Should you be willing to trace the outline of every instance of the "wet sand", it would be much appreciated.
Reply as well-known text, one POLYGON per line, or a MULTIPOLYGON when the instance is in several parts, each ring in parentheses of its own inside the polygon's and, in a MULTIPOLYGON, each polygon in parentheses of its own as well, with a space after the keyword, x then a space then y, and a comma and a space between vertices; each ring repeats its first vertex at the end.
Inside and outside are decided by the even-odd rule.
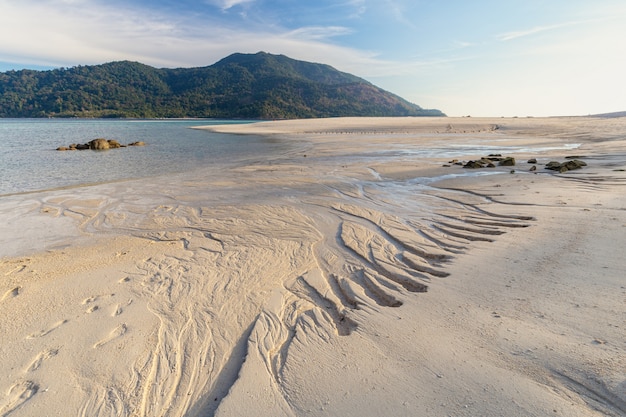
POLYGON ((579 118, 521 119, 432 118, 365 119, 351 118, 273 122, 209 127, 216 131, 237 134, 264 134, 298 144, 287 154, 218 172, 210 167, 188 174, 2 197, 0 207, 0 415, 167 416, 295 415, 564 416, 623 415, 626 411, 626 263, 622 257, 626 246, 626 119, 579 118), (468 170, 450 162, 476 159, 497 152, 516 157, 516 166, 468 170), (586 161, 587 167, 561 174, 543 169, 550 160, 565 161, 568 156, 586 161))

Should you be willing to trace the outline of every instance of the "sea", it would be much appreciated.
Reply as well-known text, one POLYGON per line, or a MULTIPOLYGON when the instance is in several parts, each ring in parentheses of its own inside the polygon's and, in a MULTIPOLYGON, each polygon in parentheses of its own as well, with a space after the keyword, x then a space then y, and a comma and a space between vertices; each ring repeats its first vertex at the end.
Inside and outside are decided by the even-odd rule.
MULTIPOLYGON (((223 134, 191 128, 210 125, 252 123, 259 120, 179 119, 0 119, 0 196, 150 177, 188 172, 205 167, 218 168, 225 165, 267 160, 298 148, 296 141, 258 135, 245 135, 223 134), (95 138, 115 139, 123 145, 143 140, 145 146, 106 150, 57 151, 57 147, 86 143, 95 138)), ((508 153, 543 151, 556 148, 501 147, 497 139, 465 138, 464 144, 456 144, 442 135, 442 142, 446 145, 424 147, 419 145, 398 147, 390 144, 388 151, 356 153, 351 157, 360 160, 405 157, 457 157, 470 154, 508 153)), ((580 144, 565 144, 557 149, 576 149, 580 144)), ((486 172, 471 172, 465 171, 453 175, 482 175, 486 172)), ((435 179, 420 179, 431 182, 435 179)))
POLYGON ((258 158, 278 152, 285 147, 284 143, 263 136, 247 135, 227 135, 191 128, 197 126, 254 122, 249 120, 186 119, 180 120, 76 119, 0 119, 0 196, 69 187, 187 172, 203 166, 231 163, 252 158, 258 158), (115 139, 122 144, 143 141, 146 145, 99 151, 88 150, 76 151, 57 151, 57 147, 86 143, 95 138, 115 139))

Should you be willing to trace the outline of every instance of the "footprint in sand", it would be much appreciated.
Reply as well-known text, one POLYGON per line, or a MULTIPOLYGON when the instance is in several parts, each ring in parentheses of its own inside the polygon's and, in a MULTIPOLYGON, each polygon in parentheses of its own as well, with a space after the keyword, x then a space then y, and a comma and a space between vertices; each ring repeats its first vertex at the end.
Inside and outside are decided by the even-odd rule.
POLYGON ((20 293, 22 288, 21 286, 18 286, 6 292, 3 296, 1 300, 3 301, 6 299, 17 297, 20 293))
POLYGON ((32 381, 19 381, 10 388, 5 399, 0 402, 0 416, 6 416, 15 411, 38 392, 39 386, 32 381))
POLYGON ((122 336, 126 333, 127 329, 127 325, 125 324, 121 324, 112 330, 107 337, 101 340, 92 346, 95 348, 99 348, 108 343, 122 336))
POLYGON ((52 358, 58 354, 58 349, 47 349, 47 350, 40 352, 35 358, 26 370, 26 372, 32 372, 40 368, 41 364, 46 360, 52 358))
POLYGON ((68 320, 62 320, 58 322, 57 322, 47 329, 41 330, 40 332, 34 333, 28 336, 27 335, 27 339, 32 339, 46 336, 47 335, 58 328, 62 325, 68 322, 68 320))
POLYGON ((123 313, 123 309, 121 305, 119 304, 117 304, 114 308, 111 314, 112 317, 115 317, 120 315, 123 313))
POLYGON ((5 276, 8 276, 15 273, 19 273, 24 271, 27 267, 27 265, 22 264, 9 271, 5 273, 5 276))
POLYGON ((84 305, 89 304, 94 302, 99 298, 96 296, 92 296, 83 300, 81 304, 84 305))
POLYGON ((85 299, 80 303, 83 305, 85 305, 93 303, 101 299, 102 298, 107 298, 114 297, 115 295, 113 292, 112 294, 108 294, 96 296, 91 296, 85 299))
POLYGON ((92 313, 100 309, 98 305, 94 305, 90 307, 85 311, 88 314, 92 313))

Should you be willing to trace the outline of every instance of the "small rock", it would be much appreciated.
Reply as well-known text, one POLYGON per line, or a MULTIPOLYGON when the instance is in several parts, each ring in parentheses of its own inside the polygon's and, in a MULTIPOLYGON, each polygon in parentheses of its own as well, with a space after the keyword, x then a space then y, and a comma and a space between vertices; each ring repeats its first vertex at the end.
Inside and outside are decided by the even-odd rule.
POLYGON ((474 169, 483 168, 484 165, 479 161, 475 161, 471 160, 467 162, 463 167, 464 168, 474 169))
POLYGON ((534 165, 528 170, 532 172, 535 171, 536 171, 537 167, 534 165))
POLYGON ((537 163, 537 159, 536 158, 532 158, 528 160, 527 163, 531 164, 535 164, 537 163))
POLYGON ((514 166, 516 161, 515 160, 513 157, 507 157, 500 161, 499 164, 501 166, 514 166))
POLYGON ((575 160, 570 160, 564 163, 564 164, 569 170, 578 169, 588 165, 585 162, 580 160, 574 159, 575 160))

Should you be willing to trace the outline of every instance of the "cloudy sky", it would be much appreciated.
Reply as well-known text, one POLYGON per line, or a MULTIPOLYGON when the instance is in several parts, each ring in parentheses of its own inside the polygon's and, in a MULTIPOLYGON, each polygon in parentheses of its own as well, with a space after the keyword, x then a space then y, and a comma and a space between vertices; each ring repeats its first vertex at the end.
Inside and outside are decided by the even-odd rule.
POLYGON ((25 68, 42 69, 97 64, 118 60, 132 60, 158 67, 184 67, 207 66, 234 52, 253 53, 263 51, 308 61, 324 63, 364 78, 425 108, 437 108, 452 116, 531 116, 582 115, 626 110, 626 2, 621 0, 316 0, 0 0, 0 71, 25 68))

